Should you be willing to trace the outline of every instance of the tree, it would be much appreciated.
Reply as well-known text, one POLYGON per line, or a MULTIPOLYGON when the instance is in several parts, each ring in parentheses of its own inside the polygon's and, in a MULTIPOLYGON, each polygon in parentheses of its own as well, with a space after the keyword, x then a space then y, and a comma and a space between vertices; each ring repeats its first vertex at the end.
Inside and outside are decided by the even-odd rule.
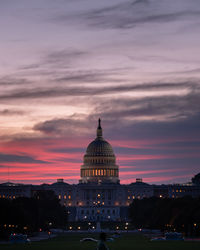
POLYGON ((145 228, 165 230, 172 231, 170 230, 175 230, 183 232, 187 235, 199 235, 200 223, 200 198, 184 197, 183 198, 171 199, 168 198, 162 199, 154 197, 152 198, 148 198, 140 200, 134 200, 130 207, 130 217, 134 226, 137 228, 145 228))
POLYGON ((200 185, 200 173, 199 173, 192 178, 192 183, 196 185, 200 185))
POLYGON ((60 204, 58 200, 53 191, 39 191, 31 198, 27 198, 23 197, 12 200, 4 199, 0 199, 0 237, 4 237, 4 238, 13 232, 18 233, 26 233, 38 231, 41 227, 42 230, 49 230, 50 225, 56 228, 65 228, 67 224, 67 212, 65 207, 60 204))

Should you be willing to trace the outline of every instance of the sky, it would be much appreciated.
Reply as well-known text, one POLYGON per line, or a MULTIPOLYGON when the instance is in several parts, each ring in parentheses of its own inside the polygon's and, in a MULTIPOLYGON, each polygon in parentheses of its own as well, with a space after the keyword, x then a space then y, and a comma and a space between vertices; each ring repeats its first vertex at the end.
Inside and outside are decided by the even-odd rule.
POLYGON ((102 118, 103 136, 113 147, 120 170, 120 181, 125 184, 134 182, 136 178, 143 178, 143 181, 151 184, 172 183, 188 183, 194 175, 200 172, 200 13, 200 0, 100 0, 36 0, 32 1, 22 0, 0 0, 0 7, 0 183, 7 182, 40 184, 55 182, 58 177, 69 183, 77 183, 80 178, 80 169, 87 146, 95 137, 98 117, 102 118))

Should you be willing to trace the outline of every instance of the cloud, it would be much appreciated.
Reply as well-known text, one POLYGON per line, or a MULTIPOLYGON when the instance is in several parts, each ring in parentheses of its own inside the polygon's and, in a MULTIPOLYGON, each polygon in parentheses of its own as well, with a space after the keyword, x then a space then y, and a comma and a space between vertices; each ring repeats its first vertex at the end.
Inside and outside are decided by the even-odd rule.
POLYGON ((145 1, 126 1, 123 3, 118 4, 114 4, 111 6, 95 9, 82 13, 79 12, 77 15, 70 16, 64 14, 56 17, 55 20, 61 22, 69 21, 73 18, 75 22, 78 19, 80 22, 80 19, 84 20, 88 25, 101 28, 124 29, 132 28, 142 24, 159 24, 194 18, 198 20, 200 12, 199 5, 193 2, 188 6, 183 6, 176 4, 174 4, 172 9, 170 4, 166 5, 165 1, 160 2, 152 0, 145 1))
POLYGON ((9 116, 20 115, 24 115, 26 112, 25 111, 12 109, 13 110, 9 109, 2 109, 4 110, 0 110, 0 116, 9 116))
POLYGON ((199 111, 200 101, 200 92, 197 85, 197 89, 191 91, 187 94, 183 95, 160 95, 148 97, 143 96, 139 98, 131 97, 126 97, 112 98, 105 101, 100 105, 96 107, 95 112, 97 116, 103 116, 106 120, 113 121, 120 119, 123 121, 128 119, 130 122, 128 123, 139 122, 154 122, 159 121, 168 122, 180 120, 181 121, 187 120, 190 117, 198 115, 199 111))
POLYGON ((51 52, 48 53, 43 59, 43 63, 48 64, 59 64, 64 63, 63 67, 64 66, 67 67, 67 64, 71 63, 73 60, 73 62, 78 59, 80 59, 84 56, 88 55, 90 53, 83 51, 71 49, 70 48, 68 49, 58 50, 51 52))
POLYGON ((46 134, 52 134, 59 137, 59 136, 66 135, 66 133, 69 137, 73 136, 77 136, 89 134, 90 131, 88 127, 88 124, 90 120, 90 118, 86 118, 79 119, 71 117, 72 118, 60 119, 54 119, 43 122, 36 124, 33 128, 34 130, 42 132, 46 134))
POLYGON ((193 75, 194 77, 195 74, 199 74, 200 72, 200 68, 192 68, 194 69, 190 69, 186 70, 186 69, 179 71, 173 71, 169 72, 165 73, 167 72, 163 73, 163 72, 160 74, 166 74, 171 75, 169 74, 184 75, 193 75))
MULTIPOLYGON (((109 135, 127 137, 142 137, 146 136, 147 138, 163 136, 173 136, 177 135, 182 136, 186 135, 199 134, 196 124, 199 124, 199 120, 200 92, 197 85, 187 85, 187 83, 181 84, 174 84, 174 91, 177 90, 177 95, 160 95, 148 97, 144 96, 140 97, 120 96, 99 98, 95 98, 90 101, 90 106, 94 108, 86 115, 75 114, 72 116, 61 118, 55 118, 41 122, 36 124, 33 129, 48 134, 53 134, 56 136, 60 136, 65 134, 86 136, 90 134, 90 124, 96 124, 98 117, 102 118, 109 135), (191 91, 184 95, 178 95, 178 86, 180 86, 180 90, 187 86, 191 91), (122 127, 124 131, 122 136, 122 127)), ((140 86, 136 86, 135 89, 148 89, 147 85, 142 85, 140 86)), ((164 84, 163 89, 173 85, 164 84)), ((150 90, 156 86, 150 84, 150 90)), ((123 88, 127 90, 126 86, 122 86, 121 93, 123 88)), ((162 89, 162 85, 160 85, 158 89, 162 89)), ((106 91, 105 87, 102 91, 106 91)))
POLYGON ((8 154, 0 153, 0 162, 3 163, 8 162, 6 163, 10 162, 27 163, 39 163, 43 164, 44 163, 48 163, 46 162, 41 160, 37 160, 29 156, 22 155, 8 154))
POLYGON ((56 88, 47 88, 49 87, 42 88, 22 89, 18 89, 7 94, 0 94, 0 99, 3 100, 19 99, 42 98, 47 98, 67 96, 89 96, 96 95, 100 96, 102 95, 118 93, 134 91, 149 91, 172 90, 179 90, 184 88, 193 90, 194 89, 199 89, 199 84, 195 82, 189 81, 183 82, 171 82, 167 83, 163 82, 145 83, 139 84, 129 84, 109 86, 108 87, 95 85, 93 87, 89 86, 66 86, 64 87, 60 86, 56 88))
POLYGON ((22 85, 27 85, 28 83, 28 85, 32 82, 24 78, 15 77, 5 76, 3 77, 1 77, 0 80, 0 88, 1 86, 3 87, 7 87, 15 85, 17 86, 22 85))
POLYGON ((90 54, 86 51, 82 51, 77 49, 71 48, 64 48, 62 49, 56 49, 49 51, 44 51, 41 55, 37 60, 36 62, 20 66, 18 69, 17 74, 20 75, 30 78, 37 77, 37 76, 42 77, 49 77, 48 81, 52 81, 52 78, 62 77, 64 73, 65 75, 71 73, 68 73, 69 69, 72 71, 72 68, 76 67, 77 62, 83 60, 86 56, 88 59, 89 55, 90 54))
POLYGON ((98 82, 105 83, 114 83, 123 82, 123 83, 127 80, 124 78, 118 78, 125 75, 128 68, 123 67, 121 68, 104 69, 100 70, 101 69, 95 70, 80 70, 69 72, 64 72, 62 76, 62 73, 61 76, 53 79, 53 81, 57 82, 58 83, 62 82, 63 83, 79 83, 77 84, 84 83, 100 83, 98 82))
POLYGON ((50 149, 49 148, 49 152, 62 153, 77 153, 84 152, 85 150, 85 148, 75 147, 77 148, 72 148, 66 147, 62 148, 56 147, 58 148, 50 149))

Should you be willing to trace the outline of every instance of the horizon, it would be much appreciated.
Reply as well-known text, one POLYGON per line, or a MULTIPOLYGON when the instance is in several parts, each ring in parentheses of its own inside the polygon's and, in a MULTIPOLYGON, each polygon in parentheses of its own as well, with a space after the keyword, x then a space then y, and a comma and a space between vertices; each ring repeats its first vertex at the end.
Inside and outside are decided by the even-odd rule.
POLYGON ((163 1, 151 0, 112 0, 108 1, 80 0, 57 0, 31 1, 21 0, 17 2, 6 1, 0 2, 1 27, 0 62, 0 183, 9 181, 23 183, 52 183, 61 178, 70 184, 77 183, 80 177, 80 168, 86 148, 95 137, 98 118, 101 117, 104 137, 113 147, 119 169, 120 184, 132 183, 137 178, 142 178, 144 182, 158 184, 186 183, 199 172, 200 160, 200 58, 200 27, 200 2, 184 0, 163 1))

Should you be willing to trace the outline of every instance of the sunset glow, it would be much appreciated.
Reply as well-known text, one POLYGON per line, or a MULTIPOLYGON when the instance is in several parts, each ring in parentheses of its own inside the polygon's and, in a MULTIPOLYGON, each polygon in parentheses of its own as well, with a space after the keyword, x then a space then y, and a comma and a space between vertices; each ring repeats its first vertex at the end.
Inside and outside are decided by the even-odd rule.
POLYGON ((180 183, 189 182, 192 176, 199 172, 200 160, 200 58, 200 38, 199 25, 200 2, 192 0, 157 1, 153 0, 129 1, 120 0, 100 1, 87 0, 83 1, 39 0, 30 1, 20 0, 20 4, 16 1, 0 1, 1 30, 0 59, 0 183, 6 182, 42 184, 55 182, 59 177, 70 183, 77 183, 80 178, 80 169, 87 146, 95 137, 98 117, 102 117, 103 137, 113 146, 119 170, 121 183, 130 183, 141 177, 145 183, 180 183))

